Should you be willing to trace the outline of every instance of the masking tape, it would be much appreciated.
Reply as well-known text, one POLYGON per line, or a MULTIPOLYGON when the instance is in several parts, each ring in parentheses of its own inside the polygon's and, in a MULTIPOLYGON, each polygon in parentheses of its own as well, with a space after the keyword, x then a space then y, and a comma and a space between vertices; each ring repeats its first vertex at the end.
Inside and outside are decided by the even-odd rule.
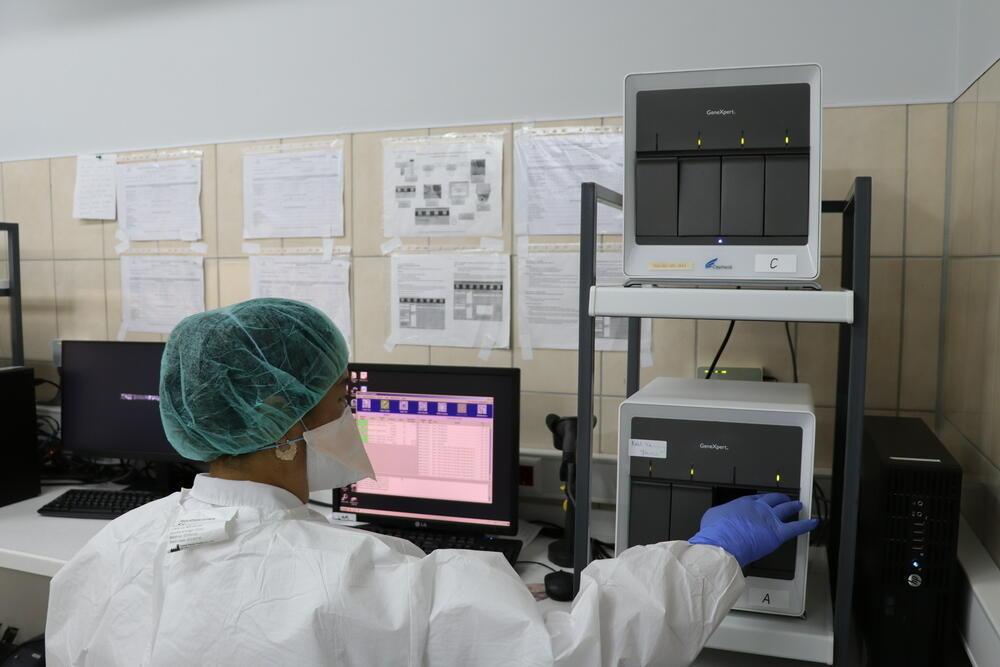
POLYGON ((241 249, 244 254, 259 254, 261 251, 261 247, 259 243, 250 243, 244 242, 241 249))
POLYGON ((334 243, 332 238, 323 238, 322 241, 322 257, 323 261, 330 261, 332 257, 334 243))
POLYGON ((115 249, 116 253, 120 255, 124 253, 129 249, 130 245, 129 241, 125 240, 115 245, 115 249))
POLYGON ((380 245, 380 250, 383 255, 389 254, 394 250, 398 248, 403 244, 401 240, 398 236, 392 238, 385 242, 380 245))
POLYGON ((483 237, 480 242, 480 248, 492 251, 502 251, 504 248, 504 239, 483 237))
POLYGON ((190 248, 192 252, 203 254, 207 253, 207 244, 203 242, 198 242, 194 243, 191 243, 190 248))

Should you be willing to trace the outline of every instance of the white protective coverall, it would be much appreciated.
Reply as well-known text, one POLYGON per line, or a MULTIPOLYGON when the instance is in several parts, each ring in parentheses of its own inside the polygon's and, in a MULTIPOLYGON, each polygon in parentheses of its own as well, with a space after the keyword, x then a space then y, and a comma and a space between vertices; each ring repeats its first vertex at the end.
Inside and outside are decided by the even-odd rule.
POLYGON ((581 590, 570 611, 542 612, 522 581, 500 554, 444 549, 427 556, 409 542, 332 524, 283 489, 253 482, 231 481, 199 475, 192 487, 134 510, 105 526, 52 580, 45 647, 50 667, 66 665, 249 665, 469 666, 492 665, 686 665, 692 661, 743 590, 744 580, 736 560, 720 548, 676 542, 630 548, 618 558, 593 562, 582 574, 581 590), (227 517, 233 511, 214 508, 237 508, 226 537, 178 551, 168 549, 168 532, 179 518, 218 511, 227 517))

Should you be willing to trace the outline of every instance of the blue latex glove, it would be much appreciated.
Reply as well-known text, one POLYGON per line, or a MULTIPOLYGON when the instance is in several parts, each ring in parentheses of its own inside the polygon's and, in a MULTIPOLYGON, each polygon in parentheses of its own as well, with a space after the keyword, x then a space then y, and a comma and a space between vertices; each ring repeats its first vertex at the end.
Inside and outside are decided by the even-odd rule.
POLYGON ((692 544, 706 544, 720 547, 736 558, 741 568, 773 552, 787 541, 816 528, 819 523, 817 519, 793 520, 803 508, 802 502, 791 500, 787 495, 779 493, 767 493, 750 496, 745 496, 708 510, 702 517, 699 532, 688 541, 692 544))

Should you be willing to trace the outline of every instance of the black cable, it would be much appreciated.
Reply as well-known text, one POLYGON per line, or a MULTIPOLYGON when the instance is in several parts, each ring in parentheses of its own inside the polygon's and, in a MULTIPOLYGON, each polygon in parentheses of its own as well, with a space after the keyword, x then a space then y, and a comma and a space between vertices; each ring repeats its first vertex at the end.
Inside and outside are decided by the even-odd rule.
POLYGON ((309 504, 311 504, 327 508, 335 508, 334 504, 316 500, 310 498, 308 501, 309 504))
POLYGON ((514 564, 531 564, 541 566, 548 569, 553 572, 562 572, 562 571, 544 563, 536 561, 523 560, 519 560, 514 564))
POLYGON ((727 345, 735 325, 735 320, 731 320, 724 338, 707 372, 705 379, 713 379, 715 369, 727 345))
POLYGON ((793 382, 798 383, 798 378, 797 359, 795 347, 792 338, 790 328, 790 323, 786 321, 784 324, 791 359, 793 374, 793 382))
POLYGON ((552 522, 547 521, 543 520, 533 519, 535 520, 527 520, 531 523, 547 527, 563 530, 564 527, 552 522))

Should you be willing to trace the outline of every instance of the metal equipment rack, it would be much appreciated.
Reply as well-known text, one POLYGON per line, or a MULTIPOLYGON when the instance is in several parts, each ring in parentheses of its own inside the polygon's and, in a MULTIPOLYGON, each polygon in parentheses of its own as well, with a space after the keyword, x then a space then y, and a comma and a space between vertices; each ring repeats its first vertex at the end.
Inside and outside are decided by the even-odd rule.
POLYGON ((22 324, 20 262, 18 224, 12 223, 0 222, 0 234, 5 234, 7 241, 7 271, 8 277, 7 281, 0 280, 0 296, 9 298, 10 339, 11 343, 11 365, 16 366, 24 366, 23 328, 22 324))
MULTIPOLYGON (((810 629, 825 645, 815 650, 794 623, 806 623, 801 619, 778 619, 761 615, 759 621, 744 613, 733 623, 733 643, 714 647, 739 651, 738 641, 760 634, 768 647, 793 646, 796 651, 769 655, 850 665, 859 661, 852 610, 869 318, 870 245, 872 178, 856 177, 845 200, 822 201, 823 213, 841 213, 843 222, 840 289, 827 291, 800 290, 703 288, 676 286, 648 286, 596 287, 597 210, 599 204, 622 209, 623 195, 591 182, 582 184, 579 305, 578 422, 587 425, 594 417, 595 316, 628 317, 626 393, 630 396, 639 389, 641 318, 741 320, 837 323, 839 332, 830 526, 826 555, 829 565, 829 598, 823 601, 827 610, 832 601, 833 616, 828 628, 810 629)), ((593 446, 593 430, 584 428, 578 432, 575 490, 574 592, 579 589, 580 573, 590 561, 591 458, 593 446)), ((823 587, 809 586, 823 596, 823 587)))

